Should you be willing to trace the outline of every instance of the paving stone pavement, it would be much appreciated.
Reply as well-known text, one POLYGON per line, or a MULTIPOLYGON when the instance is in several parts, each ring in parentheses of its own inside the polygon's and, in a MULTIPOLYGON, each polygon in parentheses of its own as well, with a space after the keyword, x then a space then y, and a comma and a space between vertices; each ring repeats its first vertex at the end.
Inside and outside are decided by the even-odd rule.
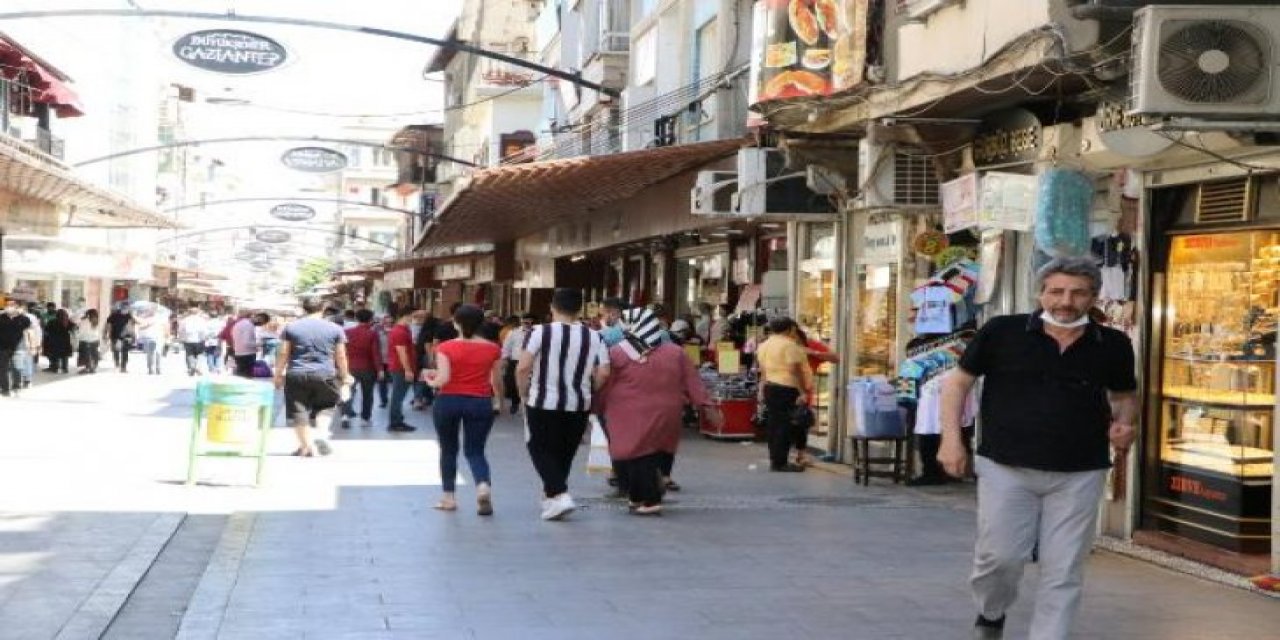
MULTIPOLYGON (((387 434, 382 428, 340 430, 332 457, 302 460, 284 456, 293 446, 286 429, 273 430, 266 487, 252 489, 248 463, 216 460, 202 464, 199 487, 182 487, 191 381, 184 376, 101 375, 56 380, 0 407, 0 484, 22 490, 0 492, 0 639, 52 638, 92 604, 92 596, 163 516, 179 513, 231 514, 205 567, 187 567, 192 599, 181 611, 152 607, 158 629, 170 629, 180 614, 179 638, 260 639, 301 638, 820 638, 965 638, 973 615, 966 584, 974 527, 971 486, 913 490, 884 484, 856 488, 846 476, 827 473, 769 474, 761 446, 687 438, 675 471, 684 488, 663 518, 637 519, 606 500, 603 479, 576 473, 570 485, 584 507, 565 523, 539 521, 536 478, 526 458, 519 421, 500 419, 490 444, 497 514, 490 519, 474 515, 470 485, 460 486, 462 507, 456 514, 431 510, 439 486, 433 438, 427 429, 408 435, 387 434)), ((1280 613, 1280 602, 1100 551, 1092 557, 1077 638, 1222 639, 1270 637, 1280 613)), ((1010 638, 1024 637, 1036 571, 1032 567, 1024 583, 1025 599, 1010 613, 1010 638)), ((132 629, 146 630, 147 607, 138 605, 127 620, 132 629)), ((410 422, 427 428, 428 414, 410 411, 410 422)))

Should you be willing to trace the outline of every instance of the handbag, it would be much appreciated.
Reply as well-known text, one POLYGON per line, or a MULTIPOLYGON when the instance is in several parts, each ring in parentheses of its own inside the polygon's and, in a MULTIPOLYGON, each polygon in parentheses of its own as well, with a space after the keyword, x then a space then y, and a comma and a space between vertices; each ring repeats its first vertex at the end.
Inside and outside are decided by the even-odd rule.
POLYGON ((795 427, 802 430, 808 430, 815 424, 816 420, 812 408, 807 405, 793 407, 789 416, 791 424, 795 427))

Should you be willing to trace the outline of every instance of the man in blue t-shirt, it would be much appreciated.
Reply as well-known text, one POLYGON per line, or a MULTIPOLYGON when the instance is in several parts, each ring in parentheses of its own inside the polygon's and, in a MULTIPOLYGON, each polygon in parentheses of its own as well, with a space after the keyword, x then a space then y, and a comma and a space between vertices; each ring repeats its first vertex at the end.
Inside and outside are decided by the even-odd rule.
MULTIPOLYGON (((299 447, 292 455, 307 457, 314 456, 308 432, 312 420, 334 409, 342 399, 342 391, 351 381, 345 345, 347 338, 341 326, 321 318, 322 307, 317 299, 303 299, 302 307, 306 316, 287 325, 282 333, 274 379, 276 388, 284 390, 286 420, 294 429, 299 441, 299 447)), ((315 450, 324 456, 332 452, 326 438, 315 439, 315 450)))

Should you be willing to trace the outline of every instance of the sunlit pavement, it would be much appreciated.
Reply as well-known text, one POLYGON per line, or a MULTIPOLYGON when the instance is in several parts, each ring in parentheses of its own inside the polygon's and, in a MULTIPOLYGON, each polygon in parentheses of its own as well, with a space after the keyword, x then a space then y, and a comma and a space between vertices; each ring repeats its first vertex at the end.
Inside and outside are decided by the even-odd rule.
MULTIPOLYGON (((386 434, 384 410, 377 413, 373 429, 339 430, 331 458, 291 459, 292 433, 273 429, 265 486, 254 490, 250 461, 203 460, 197 487, 184 486, 193 381, 174 357, 163 376, 108 371, 91 376, 49 376, 19 398, 0 401, 0 638, 460 638, 967 638, 972 611, 965 582, 974 528, 970 487, 913 490, 881 484, 861 489, 833 473, 769 474, 760 446, 687 439, 675 472, 684 488, 663 518, 638 519, 601 498, 607 489, 600 478, 577 475, 570 483, 583 508, 565 523, 539 522, 536 479, 524 453, 519 421, 504 416, 491 439, 496 516, 475 516, 472 487, 462 485, 458 513, 434 512, 439 483, 429 427, 408 435, 386 434)), ((1099 551, 1093 558, 1077 636, 1084 638, 1265 638, 1280 617, 1279 602, 1099 551)), ((1011 613, 1009 638, 1024 635, 1029 601, 1011 613)), ((411 423, 428 427, 428 413, 407 411, 411 423)))

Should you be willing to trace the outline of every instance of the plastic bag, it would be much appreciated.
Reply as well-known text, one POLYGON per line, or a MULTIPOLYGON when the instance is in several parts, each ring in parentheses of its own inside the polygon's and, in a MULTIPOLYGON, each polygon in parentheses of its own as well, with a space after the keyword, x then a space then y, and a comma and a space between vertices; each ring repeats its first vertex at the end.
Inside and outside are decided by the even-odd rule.
POLYGON ((608 447, 608 441, 602 425, 597 416, 591 415, 589 419, 591 431, 589 450, 587 460, 587 474, 612 472, 612 462, 608 447))

